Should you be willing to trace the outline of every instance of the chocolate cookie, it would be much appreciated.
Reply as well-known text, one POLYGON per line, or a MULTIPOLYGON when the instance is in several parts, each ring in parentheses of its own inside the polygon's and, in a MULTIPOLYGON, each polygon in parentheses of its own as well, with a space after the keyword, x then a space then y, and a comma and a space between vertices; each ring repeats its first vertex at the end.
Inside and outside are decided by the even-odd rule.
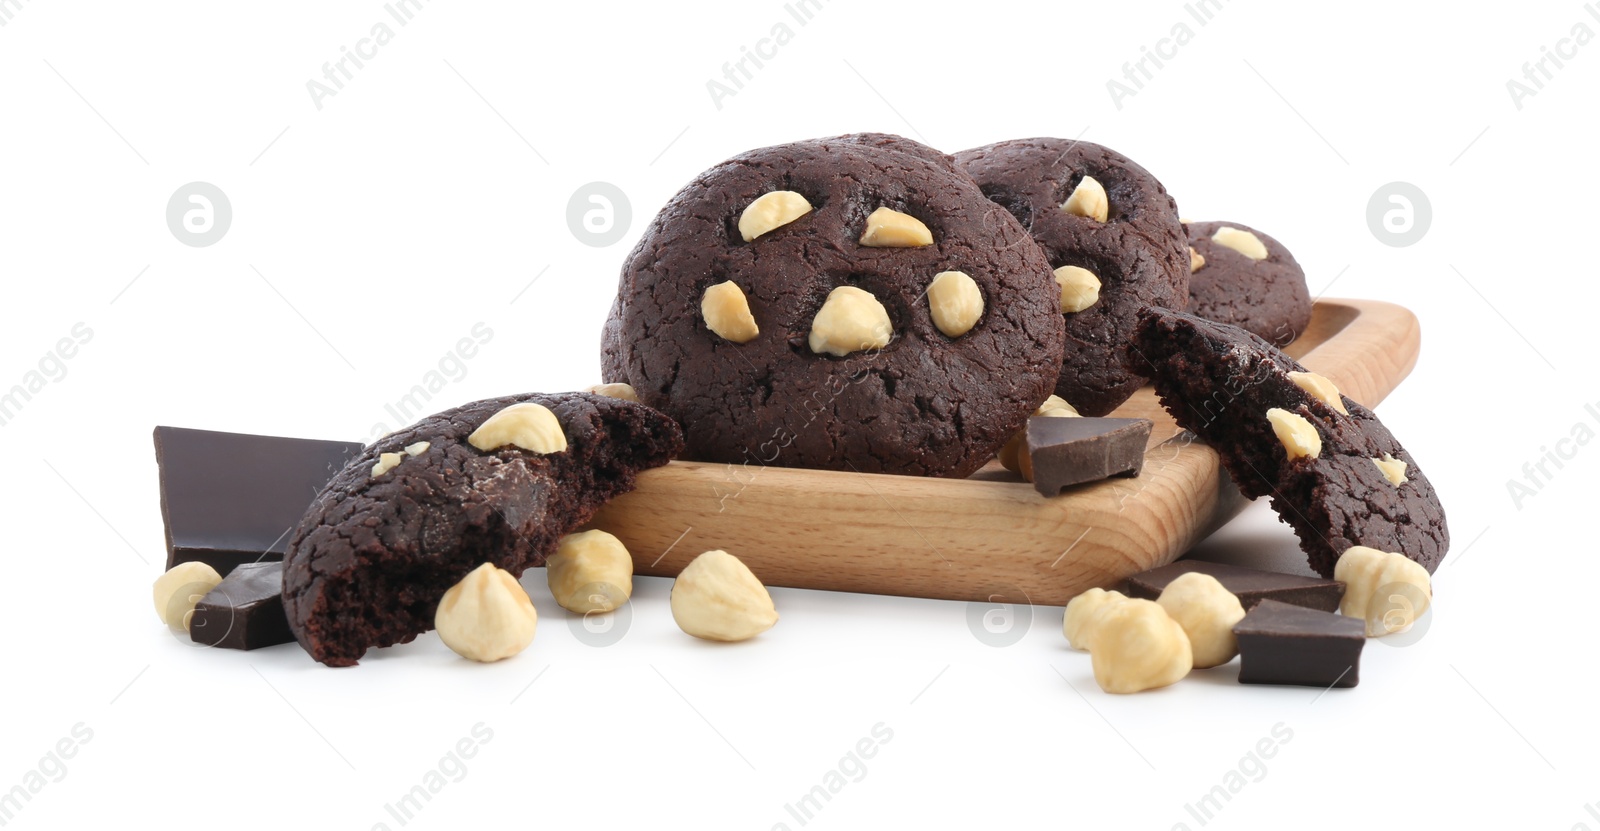
POLYGON ((1049 265, 1015 220, 992 204, 964 174, 938 162, 941 154, 905 139, 868 134, 798 142, 744 153, 698 176, 660 211, 623 267, 618 302, 603 345, 605 381, 631 383, 642 402, 662 409, 684 425, 689 459, 933 476, 965 477, 983 465, 1047 396, 1054 384, 1064 336, 1049 265))
POLYGON ((1288 249, 1271 236, 1236 222, 1190 222, 1185 225, 1191 250, 1190 302, 1188 311, 1206 319, 1243 328, 1279 347, 1287 346, 1304 331, 1312 316, 1312 302, 1303 270, 1288 249))
POLYGON ((353 666, 368 648, 404 643, 433 628, 434 609, 444 592, 485 561, 516 574, 542 563, 563 536, 587 520, 609 499, 632 489, 638 471, 663 465, 681 448, 681 431, 669 418, 644 406, 601 396, 573 393, 557 395, 524 394, 481 401, 431 416, 370 445, 322 490, 293 534, 284 563, 283 603, 293 635, 314 659, 331 666, 353 666), (566 447, 542 454, 510 443, 482 451, 468 440, 484 423, 514 404, 538 404, 554 416, 541 438, 552 440, 557 426, 566 447))
MULTIPOLYGON (((809 140, 805 142, 822 146, 845 144, 892 152, 904 153, 924 160, 965 177, 951 157, 934 148, 895 134, 863 132, 809 140)), ((613 302, 602 332, 602 378, 609 383, 630 383, 620 352, 621 336, 622 297, 620 294, 613 302)))
POLYGON ((1340 394, 1327 379, 1306 372, 1305 368, 1259 337, 1238 328, 1163 309, 1149 309, 1141 314, 1134 354, 1151 376, 1163 405, 1178 423, 1215 447, 1240 492, 1251 498, 1270 495, 1275 512, 1297 532, 1312 568, 1325 577, 1332 576, 1336 560, 1355 544, 1403 554, 1432 572, 1447 553, 1449 538, 1444 512, 1434 488, 1412 458, 1370 410, 1340 394))
POLYGON ((1062 139, 1038 138, 1006 141, 956 153, 955 158, 992 200, 1004 207, 1027 227, 1058 273, 1067 328, 1067 346, 1055 392, 1085 416, 1104 416, 1142 387, 1144 379, 1137 364, 1126 360, 1138 310, 1148 305, 1182 309, 1188 302, 1189 257, 1174 201, 1152 174, 1121 154, 1096 144, 1062 139))

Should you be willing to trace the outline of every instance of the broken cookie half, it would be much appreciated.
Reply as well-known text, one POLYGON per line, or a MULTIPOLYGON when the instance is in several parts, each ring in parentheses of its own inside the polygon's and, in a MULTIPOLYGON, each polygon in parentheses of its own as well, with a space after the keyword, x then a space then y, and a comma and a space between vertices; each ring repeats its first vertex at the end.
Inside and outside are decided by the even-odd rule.
POLYGON ((646 406, 598 394, 516 395, 477 402, 430 416, 367 447, 320 492, 294 533, 284 560, 283 601, 291 632, 314 659, 330 666, 353 666, 367 649, 408 642, 434 626, 435 611, 444 593, 486 562, 515 575, 544 562, 564 536, 585 522, 610 499, 633 489, 637 472, 666 464, 682 449, 682 431, 672 419, 646 406))
POLYGON ((1343 551, 1358 545, 1400 553, 1433 572, 1448 550, 1449 537, 1444 511, 1434 488, 1413 459, 1371 411, 1340 393, 1329 379, 1316 375, 1259 337, 1241 329, 1158 307, 1142 310, 1132 352, 1141 372, 1149 373, 1163 405, 1178 423, 1214 446, 1239 490, 1250 499, 1270 495, 1275 512, 1296 531, 1313 569, 1328 578, 1343 551))

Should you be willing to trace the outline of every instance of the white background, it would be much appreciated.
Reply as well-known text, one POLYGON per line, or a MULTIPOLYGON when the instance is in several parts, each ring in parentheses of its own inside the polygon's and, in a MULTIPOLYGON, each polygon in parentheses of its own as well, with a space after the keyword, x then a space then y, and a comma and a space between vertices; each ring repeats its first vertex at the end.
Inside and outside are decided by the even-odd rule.
MULTIPOLYGON (((1523 3, 1493 16, 1383 2, 1305 5, 1232 0, 1201 27, 1177 3, 924 6, 830 1, 802 27, 777 2, 696 4, 429 4, 318 110, 305 86, 387 15, 380 3, 31 3, 16 4, 0 33, 0 268, 7 294, 0 389, 20 381, 80 321, 94 336, 4 427, 4 726, 0 741, 0 791, 21 782, 79 722, 94 736, 6 827, 62 828, 124 823, 337 828, 401 827, 386 810, 481 721, 493 737, 409 825, 801 827, 786 811, 880 723, 893 734, 810 827, 947 827, 1037 820, 1072 827, 1201 827, 1186 811, 1280 722, 1293 736, 1208 827, 1600 827, 1583 806, 1600 797, 1594 738, 1594 499, 1600 449, 1583 448, 1520 506, 1506 484, 1592 416, 1595 270, 1593 110, 1600 46, 1586 44, 1518 109, 1505 84, 1582 21, 1600 31, 1580 2, 1523 3), (949 151, 1020 135, 1078 136, 1124 150, 1163 179, 1190 219, 1237 219, 1271 232, 1298 253, 1314 293, 1393 300, 1424 321, 1424 354, 1413 375, 1379 410, 1443 494, 1456 544, 1438 573, 1432 629, 1413 647, 1369 643, 1355 690, 1240 687, 1234 663, 1149 695, 1109 697, 1059 635, 1060 609, 1038 608, 1021 643, 993 649, 970 634, 964 604, 775 589, 782 623, 754 642, 724 647, 693 641, 671 623, 665 580, 637 580, 632 629, 615 647, 584 646, 534 571, 526 582, 543 617, 533 647, 501 665, 468 665, 428 635, 341 672, 319 667, 293 646, 251 653, 185 648, 153 618, 148 590, 164 558, 150 430, 158 424, 361 441, 397 425, 384 413, 480 321, 495 334, 429 409, 508 392, 580 388, 598 380, 597 338, 620 263, 655 209, 697 172, 746 148, 861 129, 901 132, 949 151), (232 229, 210 248, 180 245, 165 223, 166 201, 180 185, 199 180, 221 187, 233 205, 232 229), (567 198, 591 180, 620 186, 634 209, 628 234, 612 247, 587 247, 566 226, 567 198), (1412 247, 1386 247, 1367 226, 1368 197, 1396 179, 1420 186, 1432 204, 1432 229, 1412 247), (719 109, 705 85, 782 20, 794 37, 719 109), (1105 84, 1183 21, 1194 37, 1118 109, 1105 84)), ((1299 563, 1294 536, 1259 504, 1206 547, 1215 556, 1299 563)))

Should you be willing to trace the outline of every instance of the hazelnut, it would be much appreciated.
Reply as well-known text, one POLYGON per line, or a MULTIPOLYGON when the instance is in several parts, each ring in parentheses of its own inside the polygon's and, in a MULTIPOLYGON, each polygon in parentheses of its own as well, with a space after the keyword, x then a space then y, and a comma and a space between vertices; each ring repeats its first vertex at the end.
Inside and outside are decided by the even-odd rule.
POLYGON ((420 441, 404 447, 404 451, 408 456, 415 457, 420 455, 428 450, 431 446, 431 442, 425 441, 420 441))
POLYGON ((1241 602, 1213 576, 1191 571, 1176 578, 1163 589, 1157 602, 1183 629, 1189 640, 1195 668, 1216 667, 1231 661, 1238 653, 1238 642, 1232 630, 1246 614, 1241 602))
POLYGON ((620 539, 602 530, 592 530, 566 536, 560 540, 557 551, 547 559, 546 566, 549 587, 556 602, 565 609, 581 614, 615 611, 631 596, 633 568, 632 558, 620 539))
POLYGON ((892 339, 893 329, 886 309, 871 293, 852 286, 841 286, 832 290, 814 319, 809 338, 809 346, 814 353, 825 353, 841 357, 856 351, 885 347, 892 339))
POLYGON ((1107 194, 1103 186, 1095 178, 1085 175, 1060 208, 1068 214, 1090 218, 1100 222, 1106 222, 1109 212, 1109 203, 1107 194))
POLYGON ((744 241, 749 242, 777 228, 792 222, 813 210, 813 206, 799 192, 779 190, 766 193, 751 202, 743 211, 738 222, 738 228, 744 241))
POLYGON ((939 330, 948 337, 957 338, 971 330, 984 312, 984 300, 977 283, 962 271, 943 271, 936 275, 928 288, 927 295, 932 317, 939 330))
MULTIPOLYGON (((997 457, 1004 468, 1013 472, 1021 473, 1021 448, 1025 438, 1025 429, 1014 434, 1000 450, 997 457)), ((1050 395, 1046 400, 1035 412, 1032 417, 1080 417, 1079 413, 1067 402, 1058 395, 1050 395)))
POLYGON ((401 453, 391 452, 379 453, 379 458, 372 468, 370 474, 372 478, 377 478, 382 476, 395 467, 405 458, 401 453))
POLYGON ((1279 408, 1270 408, 1266 415, 1277 437, 1284 447, 1289 460, 1305 457, 1316 458, 1320 455, 1321 445, 1321 437, 1315 427, 1301 415, 1279 408))
POLYGON ((1365 620, 1367 636, 1374 637, 1405 631, 1426 611, 1431 601, 1431 581, 1427 569, 1399 553, 1389 553, 1363 546, 1353 546, 1343 553, 1335 565, 1334 578, 1347 584, 1339 611, 1345 616, 1365 620))
POLYGON ((873 247, 910 248, 930 245, 934 242, 931 232, 923 222, 907 214, 880 206, 868 217, 865 229, 858 241, 862 246, 873 247))
POLYGON ((1268 257, 1269 253, 1260 239, 1254 234, 1248 231, 1223 225, 1212 236, 1212 240, 1220 245, 1231 249, 1253 260, 1262 260, 1268 257))
POLYGON ((1093 587, 1073 598, 1066 606, 1063 624, 1063 633, 1072 648, 1087 651, 1090 647, 1096 617, 1104 609, 1111 605, 1129 599, 1121 593, 1093 587))
POLYGON ((1142 599, 1129 599, 1109 604, 1094 616, 1089 647, 1094 675, 1098 684, 1108 693, 1124 694, 1167 686, 1183 678, 1191 670, 1193 659, 1188 637, 1182 627, 1156 602, 1142 599))
POLYGON ((709 287, 705 292, 701 302, 702 317, 709 329, 720 337, 735 343, 746 343, 758 336, 759 330, 750 308, 745 294, 737 284, 730 280, 709 287))
POLYGON ((1191 246, 1189 250, 1191 273, 1198 271, 1205 266, 1206 262, 1205 258, 1191 246))
POLYGON ((631 385, 624 383, 608 383, 596 385, 586 388, 585 392, 602 396, 638 403, 639 401, 635 390, 631 385))
POLYGON ((171 629, 187 632, 193 611, 201 598, 222 581, 220 574, 209 564, 196 561, 181 562, 154 581, 152 594, 154 606, 159 618, 171 629))
POLYGON ((1054 277, 1060 289, 1060 308, 1063 313, 1076 313, 1088 308, 1098 301, 1101 282, 1096 275, 1087 269, 1069 265, 1054 269, 1054 277))
POLYGON ((1348 410, 1339 391, 1332 381, 1320 374, 1309 372, 1288 372, 1288 378, 1297 386, 1308 394, 1341 413, 1348 415, 1348 410))
POLYGON ((434 623, 443 642, 461 656, 475 661, 491 662, 514 656, 527 647, 535 637, 537 613, 530 599, 514 576, 490 563, 483 563, 444 593, 437 607, 434 623))
POLYGON ((1382 458, 1372 458, 1371 460, 1390 483, 1399 489, 1407 480, 1406 470, 1408 464, 1402 460, 1395 459, 1391 454, 1385 453, 1382 458))
POLYGON ((678 575, 671 590, 670 606, 674 619, 684 632, 702 639, 729 642, 748 640, 771 628, 779 619, 769 592, 739 559, 724 551, 712 550, 699 555, 678 575))
POLYGON ((562 428, 554 413, 544 406, 529 401, 509 406, 493 414, 467 438, 468 443, 482 452, 509 445, 540 454, 547 454, 565 451, 568 445, 562 428))

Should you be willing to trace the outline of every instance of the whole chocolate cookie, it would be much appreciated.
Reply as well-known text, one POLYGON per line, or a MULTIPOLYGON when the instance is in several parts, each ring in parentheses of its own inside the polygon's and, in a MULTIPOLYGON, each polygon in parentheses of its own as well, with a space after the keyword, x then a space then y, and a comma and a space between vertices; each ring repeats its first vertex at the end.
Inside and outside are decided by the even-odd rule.
MULTIPOLYGON (((951 156, 919 142, 894 134, 870 132, 862 132, 809 140, 806 142, 825 147, 843 144, 860 146, 883 151, 905 153, 964 176, 951 156)), ((602 378, 609 383, 630 383, 620 352, 621 337, 622 297, 620 293, 614 300, 602 332, 602 378)))
POLYGON ((605 381, 631 383, 642 402, 661 409, 684 425, 688 459, 962 478, 982 466, 1052 391, 1064 337, 1050 267, 1015 219, 989 202, 964 174, 937 161, 943 155, 903 138, 867 134, 797 142, 744 153, 701 174, 663 207, 623 267, 618 298, 602 349, 605 381))
POLYGON ((1285 246, 1271 236, 1241 224, 1229 222, 1190 222, 1185 224, 1191 251, 1190 302, 1188 311, 1208 320, 1238 326, 1279 347, 1287 346, 1304 331, 1312 316, 1312 301, 1302 268, 1285 246))
POLYGON ((1261 338, 1242 329, 1154 307, 1141 312, 1134 359, 1142 361, 1165 408, 1178 423, 1215 447, 1238 489, 1249 498, 1271 495, 1274 511, 1297 532, 1312 569, 1329 578, 1341 553, 1358 544, 1404 555, 1433 572, 1448 550, 1449 536, 1444 512, 1433 486, 1411 457, 1370 410, 1340 394, 1327 379, 1312 373, 1261 338))
POLYGON ((524 394, 481 401, 431 416, 370 445, 325 487, 293 534, 283 566, 283 601, 291 632, 313 658, 329 666, 353 666, 368 648, 404 643, 433 628, 434 611, 443 593, 485 561, 516 574, 544 562, 562 537, 586 521, 609 499, 632 489, 638 471, 666 464, 682 446, 680 428, 666 416, 637 404, 587 393, 552 395, 524 394), (517 404, 535 404, 548 410, 566 446, 544 454, 510 443, 482 451, 467 439, 495 415, 517 404))
POLYGON ((1113 410, 1143 385, 1144 377, 1135 364, 1126 360, 1138 310, 1148 305, 1182 309, 1188 302, 1189 257, 1174 201, 1155 177, 1125 156, 1093 143, 1053 138, 1035 138, 1006 141, 956 153, 955 157, 988 197, 1017 217, 1045 252, 1062 285, 1061 311, 1066 317, 1067 344, 1055 392, 1085 416, 1101 416, 1113 410))

